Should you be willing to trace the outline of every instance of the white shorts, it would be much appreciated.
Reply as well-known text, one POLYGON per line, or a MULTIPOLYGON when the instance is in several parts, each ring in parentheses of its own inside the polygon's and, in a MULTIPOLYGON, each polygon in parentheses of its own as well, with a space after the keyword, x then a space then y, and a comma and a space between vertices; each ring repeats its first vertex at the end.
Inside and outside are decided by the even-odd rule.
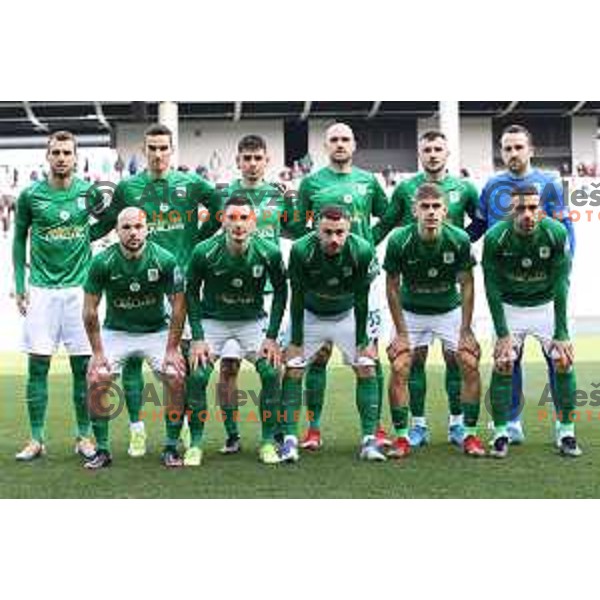
POLYGON ((338 347, 342 354, 345 363, 355 366, 371 366, 375 364, 371 358, 357 356, 354 309, 334 316, 319 316, 306 310, 304 310, 304 334, 303 357, 294 358, 288 361, 288 366, 292 368, 303 368, 312 360, 324 344, 330 343, 338 347))
MULTIPOLYGON (((403 313, 408 333, 409 341, 411 350, 425 346, 430 346, 436 338, 440 339, 444 348, 450 351, 457 351, 460 335, 460 330, 462 319, 462 311, 461 306, 457 308, 445 313, 434 315, 428 315, 418 314, 404 310, 403 313)), ((389 341, 391 342, 395 333, 395 328, 389 341)))
POLYGON ((371 343, 382 338, 385 332, 389 327, 385 326, 384 321, 386 314, 384 310, 385 284, 385 274, 381 271, 371 284, 369 293, 368 304, 367 331, 367 335, 371 343))
MULTIPOLYGON (((507 327, 513 339, 513 358, 515 361, 520 354, 527 336, 531 335, 539 341, 546 354, 551 354, 551 348, 554 335, 555 322, 554 311, 554 303, 550 302, 545 304, 533 307, 520 307, 503 303, 504 310, 507 327)), ((555 354, 553 358, 558 357, 555 354)))
POLYGON ((102 339, 105 355, 111 366, 111 375, 116 376, 120 375, 123 366, 130 357, 138 357, 145 358, 155 374, 159 377, 162 373, 162 369, 168 338, 168 330, 151 333, 133 333, 106 329, 102 329, 102 339))
POLYGON ((260 347, 264 339, 267 326, 267 320, 263 318, 256 320, 223 321, 212 319, 205 319, 201 321, 204 332, 204 340, 209 345, 211 354, 217 358, 244 359, 254 362, 257 360, 260 347))
POLYGON ((55 354, 63 342, 68 355, 80 355, 87 356, 92 354, 82 317, 84 292, 82 288, 76 287, 57 289, 51 289, 36 287, 31 287, 29 291, 29 304, 23 330, 22 349, 29 354, 48 356, 55 354))

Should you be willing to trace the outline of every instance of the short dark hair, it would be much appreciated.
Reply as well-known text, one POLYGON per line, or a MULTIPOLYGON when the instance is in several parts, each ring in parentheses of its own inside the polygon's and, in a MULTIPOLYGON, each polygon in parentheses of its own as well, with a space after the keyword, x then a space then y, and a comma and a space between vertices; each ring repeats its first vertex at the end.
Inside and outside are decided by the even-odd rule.
POLYGON ((60 130, 52 133, 49 137, 47 143, 48 149, 53 141, 60 141, 58 142, 70 141, 73 143, 75 154, 77 151, 77 142, 76 138, 72 132, 65 130, 60 130))
POLYGON ((513 186, 510 193, 511 197, 520 196, 541 196, 540 190, 536 186, 523 184, 524 185, 517 185, 513 186))
POLYGON ((415 202, 427 199, 441 199, 446 203, 446 197, 442 190, 441 190, 439 186, 433 183, 423 183, 417 190, 415 196, 415 202))
POLYGON ((246 194, 237 192, 239 193, 234 193, 231 197, 227 199, 224 205, 225 210, 231 206, 237 206, 239 207, 244 206, 248 206, 252 207, 252 204, 249 198, 246 194))
POLYGON ((152 136, 165 135, 169 136, 170 142, 172 146, 173 140, 173 134, 170 128, 165 125, 157 123, 150 126, 145 130, 144 134, 144 138, 152 136))
POLYGON ((263 137, 253 134, 244 136, 239 142, 238 145, 238 153, 242 153, 244 151, 249 151, 264 150, 266 153, 267 145, 265 140, 263 137))
POLYGON ((446 135, 442 132, 438 130, 428 130, 422 134, 419 138, 419 142, 428 141, 433 141, 440 138, 446 141, 447 139, 446 135))
POLYGON ((345 220, 349 220, 350 216, 347 210, 343 206, 337 205, 325 205, 320 211, 319 218, 322 219, 327 218, 336 221, 344 219, 345 220))
POLYGON ((512 124, 504 128, 501 135, 501 139, 508 134, 524 134, 527 138, 530 145, 533 145, 533 139, 531 134, 528 129, 521 125, 517 124, 512 124))

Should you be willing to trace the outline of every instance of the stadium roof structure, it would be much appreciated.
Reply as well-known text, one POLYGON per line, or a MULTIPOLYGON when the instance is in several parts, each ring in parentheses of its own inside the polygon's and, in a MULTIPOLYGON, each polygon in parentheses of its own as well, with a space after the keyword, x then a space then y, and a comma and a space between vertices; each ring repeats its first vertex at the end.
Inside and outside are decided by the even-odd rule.
MULTIPOLYGON (((64 128, 79 134, 109 133, 114 125, 125 122, 157 121, 159 101, 140 102, 94 101, 2 101, 0 105, 0 136, 30 136, 64 128)), ((279 118, 305 120, 312 118, 384 119, 431 117, 438 113, 438 101, 247 101, 179 102, 179 115, 181 120, 237 120, 263 118, 279 118)), ((511 116, 547 116, 600 115, 600 101, 555 101, 551 102, 521 101, 460 101, 460 111, 463 116, 485 116, 500 118, 511 116)))

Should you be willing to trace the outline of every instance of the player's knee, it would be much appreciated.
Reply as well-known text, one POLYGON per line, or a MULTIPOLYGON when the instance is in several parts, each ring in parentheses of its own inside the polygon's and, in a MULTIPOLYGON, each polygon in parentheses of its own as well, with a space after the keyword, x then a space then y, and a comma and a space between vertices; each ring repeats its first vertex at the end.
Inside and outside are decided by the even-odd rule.
POLYGON ((222 359, 220 367, 220 382, 225 382, 234 378, 238 375, 240 368, 240 361, 235 359, 222 359))
POLYGON ((494 361, 494 369, 498 374, 503 375, 512 375, 514 365, 513 361, 500 360, 496 358, 494 361))
POLYGON ((374 366, 368 366, 363 365, 355 367, 355 372, 358 379, 365 379, 375 377, 376 373, 374 366))
POLYGON ((465 349, 462 349, 457 352, 456 357, 456 361, 465 375, 466 376, 471 375, 478 372, 479 368, 479 356, 465 349))
POLYGON ((299 380, 297 379, 302 379, 304 371, 303 369, 294 367, 286 367, 285 374, 285 378, 294 379, 299 380))
POLYGON ((451 368, 456 366, 457 368, 459 359, 458 352, 444 348, 443 351, 443 355, 444 361, 447 367, 451 368))
POLYGON ((412 360, 409 352, 403 352, 394 359, 391 363, 391 375, 395 380, 399 379, 403 380, 408 378, 410 372, 412 360))
POLYGON ((415 348, 412 352, 412 367, 415 369, 423 369, 425 365, 427 359, 428 353, 428 347, 426 346, 415 348))
POLYGON ((324 344, 319 350, 313 358, 312 363, 316 366, 325 366, 329 361, 331 357, 332 351, 332 344, 324 344))
POLYGON ((573 366, 569 360, 565 358, 558 358, 553 360, 553 364, 556 372, 559 373, 564 374, 568 373, 572 370, 573 366))

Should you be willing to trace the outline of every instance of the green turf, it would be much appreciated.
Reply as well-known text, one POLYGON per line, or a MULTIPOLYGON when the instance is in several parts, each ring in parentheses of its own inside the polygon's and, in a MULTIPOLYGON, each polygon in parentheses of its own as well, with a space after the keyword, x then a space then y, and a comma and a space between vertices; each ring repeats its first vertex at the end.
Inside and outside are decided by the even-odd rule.
MULTIPOLYGON (((285 497, 296 498, 377 497, 387 498, 572 497, 600 497, 600 480, 597 476, 597 466, 600 461, 600 408, 588 405, 581 408, 582 421, 576 430, 585 455, 576 460, 559 457, 551 444, 551 422, 539 418, 537 403, 545 384, 545 373, 536 349, 528 348, 525 421, 528 438, 524 447, 512 448, 508 460, 469 459, 446 444, 446 402, 442 392, 443 374, 436 350, 429 371, 427 409, 434 443, 403 461, 380 464, 363 464, 356 459, 359 431, 354 399, 353 376, 341 365, 332 369, 328 398, 322 421, 325 446, 318 454, 303 454, 299 465, 269 467, 259 464, 256 458, 257 423, 242 423, 244 450, 239 456, 223 457, 217 452, 223 440, 223 426, 214 420, 207 425, 204 465, 198 469, 167 471, 159 466, 158 459, 163 432, 162 422, 146 421, 151 445, 148 457, 135 460, 127 456, 127 421, 124 413, 112 425, 114 467, 96 474, 84 471, 78 458, 72 454, 73 413, 70 398, 70 385, 63 358, 56 359, 52 369, 48 435, 49 456, 29 464, 17 464, 13 457, 28 434, 24 397, 24 358, 16 355, 2 356, 0 431, 0 497, 105 498, 285 497)), ((594 390, 592 383, 600 381, 593 349, 598 347, 599 338, 581 338, 578 342, 578 388, 588 393, 594 390)), ((243 371, 242 387, 256 390, 256 378, 251 371, 243 371)), ((483 366, 485 388, 488 381, 489 363, 483 366)), ((484 408, 482 422, 488 421, 484 408)), ((250 406, 241 411, 246 416, 250 406)))

